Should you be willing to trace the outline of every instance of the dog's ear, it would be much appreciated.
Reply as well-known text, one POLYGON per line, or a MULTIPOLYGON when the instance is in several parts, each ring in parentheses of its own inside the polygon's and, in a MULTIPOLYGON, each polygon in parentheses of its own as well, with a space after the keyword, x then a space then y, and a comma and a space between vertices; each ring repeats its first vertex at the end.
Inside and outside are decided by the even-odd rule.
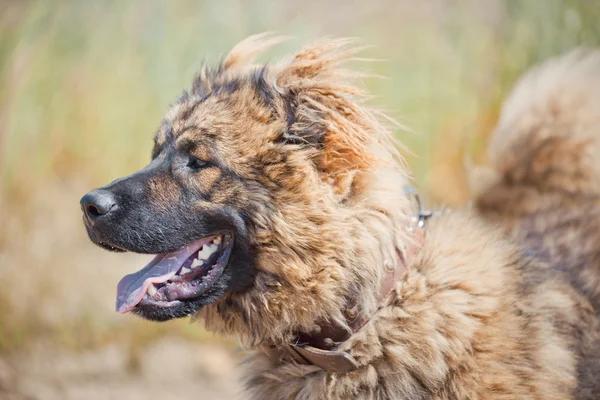
MULTIPOLYGON (((345 69, 343 64, 356 59, 352 57, 364 48, 357 47, 353 39, 322 39, 304 48, 294 55, 292 59, 278 64, 275 87, 282 101, 281 112, 286 118, 287 128, 280 139, 288 143, 310 146, 316 149, 316 166, 326 175, 343 186, 342 181, 346 181, 358 171, 363 170, 373 162, 374 149, 370 147, 374 138, 386 136, 380 134, 386 131, 379 123, 374 112, 364 105, 366 93, 355 84, 356 79, 367 76, 362 73, 345 69)), ((349 187, 339 187, 338 192, 345 192, 349 187)))

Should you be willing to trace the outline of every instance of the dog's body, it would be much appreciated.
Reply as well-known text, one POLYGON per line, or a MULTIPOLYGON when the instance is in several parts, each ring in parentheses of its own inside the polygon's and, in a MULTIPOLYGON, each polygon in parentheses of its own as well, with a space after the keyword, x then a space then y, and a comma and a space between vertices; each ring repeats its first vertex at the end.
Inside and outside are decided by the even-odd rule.
POLYGON ((119 286, 118 309, 159 320, 194 314, 211 330, 236 336, 251 354, 247 362, 247 388, 255 399, 600 399, 600 328, 597 313, 600 273, 595 250, 597 211, 583 212, 578 207, 593 205, 600 188, 596 166, 600 157, 593 154, 600 126, 592 95, 598 97, 600 58, 598 54, 571 55, 555 79, 593 80, 594 84, 565 86, 573 91, 571 104, 549 101, 525 90, 533 79, 536 89, 549 81, 528 77, 513 96, 491 147, 496 167, 476 189, 476 213, 445 212, 427 222, 423 247, 395 287, 396 296, 391 304, 378 310, 377 293, 387 265, 411 243, 412 206, 403 189, 409 180, 386 130, 377 120, 377 114, 364 107, 357 98, 360 94, 339 64, 354 51, 345 41, 320 41, 300 51, 292 59, 276 65, 252 66, 252 56, 273 41, 255 37, 240 44, 216 70, 204 69, 191 90, 176 102, 158 133, 152 163, 145 169, 82 198, 90 238, 108 249, 163 253, 143 270, 124 279, 119 286), (351 355, 358 366, 351 372, 337 373, 284 357, 275 362, 259 347, 265 343, 285 347, 327 320, 344 326, 349 303, 370 320, 334 350, 351 355), (207 245, 218 256, 205 257, 196 271, 182 260, 203 254, 207 245))
POLYGON ((497 231, 465 214, 446 213, 432 220, 427 230, 427 240, 419 259, 412 267, 405 280, 398 285, 398 298, 392 306, 379 312, 363 329, 342 345, 342 350, 347 351, 364 366, 357 371, 340 375, 332 375, 317 368, 295 364, 274 365, 261 352, 257 352, 248 368, 249 377, 248 386, 254 398, 359 399, 594 399, 598 398, 598 322, 586 300, 580 297, 545 265, 523 257, 517 247, 503 240, 497 231))

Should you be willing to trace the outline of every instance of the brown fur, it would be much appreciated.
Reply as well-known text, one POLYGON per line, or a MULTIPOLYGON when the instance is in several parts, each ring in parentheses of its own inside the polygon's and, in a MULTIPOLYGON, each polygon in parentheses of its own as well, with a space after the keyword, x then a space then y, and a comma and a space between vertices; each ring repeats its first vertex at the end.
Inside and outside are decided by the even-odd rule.
MULTIPOLYGON (((600 397, 594 374, 600 373, 598 337, 600 330, 595 312, 581 290, 597 304, 600 274, 595 261, 597 212, 589 210, 600 188, 595 179, 594 154, 579 159, 592 135, 570 135, 568 121, 560 124, 531 115, 526 130, 505 126, 509 132, 492 144, 502 180, 479 190, 478 208, 486 218, 505 223, 516 236, 531 238, 526 244, 530 257, 490 224, 468 213, 447 212, 433 219, 427 228, 426 245, 404 280, 397 283, 398 299, 380 311, 357 333, 338 347, 354 356, 361 368, 348 374, 331 374, 312 366, 274 363, 255 347, 267 340, 278 343, 292 340, 298 332, 309 332, 319 320, 345 321, 342 312, 349 298, 357 296, 365 313, 372 314, 376 308, 376 293, 384 262, 412 238, 406 228, 413 212, 403 190, 409 179, 378 113, 363 105, 364 94, 351 82, 360 76, 341 67, 356 51, 349 40, 322 40, 310 45, 278 64, 252 65, 255 56, 278 40, 260 35, 240 43, 217 69, 203 68, 191 92, 184 95, 166 117, 168 124, 157 136, 157 149, 172 130, 179 143, 188 139, 200 145, 203 159, 218 160, 222 171, 232 171, 240 180, 205 172, 192 185, 212 187, 211 202, 197 207, 212 207, 234 197, 253 223, 248 236, 258 270, 250 290, 228 294, 196 315, 211 330, 235 336, 250 353, 246 363, 248 391, 253 399, 595 399, 600 397), (577 285, 574 289, 555 268, 557 261, 577 285), (576 211, 583 204, 588 212, 576 211), (576 258, 583 252, 591 258, 576 258)), ((578 122, 574 107, 563 112, 578 122)), ((528 101, 518 107, 526 112, 528 101)))
MULTIPOLYGON (((475 188, 477 195, 476 208, 482 216, 503 226, 522 246, 526 253, 542 260, 572 283, 573 287, 589 299, 600 316, 600 217, 598 210, 600 202, 600 57, 600 51, 579 49, 534 69, 522 78, 504 106, 500 121, 492 139, 491 150, 492 167, 475 188)), ((580 390, 600 397, 600 358, 599 354, 600 338, 597 333, 588 335, 589 342, 581 347, 594 350, 582 351, 579 362, 580 390)))

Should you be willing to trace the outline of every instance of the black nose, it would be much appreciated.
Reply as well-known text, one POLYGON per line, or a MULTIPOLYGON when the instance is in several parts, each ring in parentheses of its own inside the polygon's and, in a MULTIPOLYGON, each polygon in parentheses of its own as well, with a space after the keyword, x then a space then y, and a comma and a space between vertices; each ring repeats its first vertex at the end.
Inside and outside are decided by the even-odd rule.
POLYGON ((103 190, 98 190, 98 189, 90 192, 83 196, 80 201, 81 207, 84 213, 90 221, 94 221, 103 216, 108 214, 116 209, 116 203, 114 197, 110 192, 103 190))

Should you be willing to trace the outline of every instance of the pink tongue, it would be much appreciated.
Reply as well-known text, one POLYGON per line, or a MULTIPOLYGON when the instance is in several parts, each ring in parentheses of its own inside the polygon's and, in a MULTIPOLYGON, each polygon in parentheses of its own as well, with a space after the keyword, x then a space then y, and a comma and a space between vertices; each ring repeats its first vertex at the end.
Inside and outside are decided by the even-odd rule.
POLYGON ((183 263, 205 243, 213 238, 205 238, 187 245, 183 248, 174 252, 158 255, 140 271, 125 276, 119 282, 117 288, 116 311, 120 313, 125 313, 131 311, 142 299, 148 288, 151 283, 160 283, 165 282, 171 278, 181 267, 183 263))

